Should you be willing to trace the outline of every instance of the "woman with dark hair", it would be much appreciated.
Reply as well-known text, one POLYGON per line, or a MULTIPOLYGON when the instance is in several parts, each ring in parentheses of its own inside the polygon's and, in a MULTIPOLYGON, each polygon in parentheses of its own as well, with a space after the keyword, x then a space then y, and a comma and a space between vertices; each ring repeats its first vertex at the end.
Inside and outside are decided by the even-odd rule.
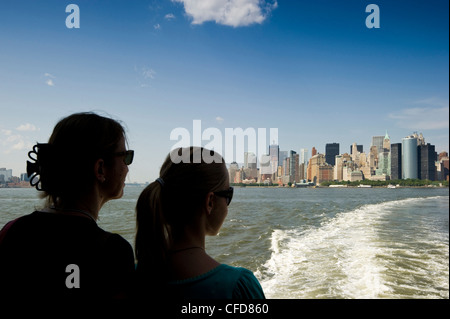
POLYGON ((205 235, 216 236, 226 217, 233 194, 233 188, 229 186, 228 172, 221 156, 213 151, 197 147, 183 148, 175 149, 166 159, 160 171, 160 177, 144 189, 139 198, 136 206, 137 218, 137 231, 135 245, 137 261, 137 280, 140 296, 149 296, 158 298, 183 299, 264 299, 264 294, 258 281, 250 270, 221 264, 208 255, 205 250, 205 235))
POLYGON ((124 128, 117 121, 92 113, 77 113, 62 119, 55 127, 47 144, 37 144, 29 154, 31 161, 27 161, 27 170, 31 185, 42 191, 46 202, 46 207, 7 223, 0 233, 0 270, 1 294, 10 298, 21 296, 36 298, 67 297, 109 298, 124 297, 129 293, 132 287, 134 274, 134 257, 131 245, 118 234, 112 234, 100 229, 96 222, 100 209, 108 200, 121 198, 129 165, 133 159, 134 152, 126 149, 126 140, 124 128))

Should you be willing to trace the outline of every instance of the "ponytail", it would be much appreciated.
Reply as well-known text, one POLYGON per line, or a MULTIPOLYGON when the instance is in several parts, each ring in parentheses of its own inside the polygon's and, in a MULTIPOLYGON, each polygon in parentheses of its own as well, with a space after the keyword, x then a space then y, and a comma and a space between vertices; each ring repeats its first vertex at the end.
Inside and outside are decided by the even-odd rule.
POLYGON ((155 281, 162 280, 166 277, 168 252, 170 241, 170 228, 167 224, 164 216, 161 197, 162 187, 160 183, 156 181, 146 187, 140 195, 137 202, 136 209, 136 216, 137 228, 135 242, 135 248, 136 258, 138 262, 137 272, 144 281, 140 284, 147 286, 147 289, 155 286, 155 281))

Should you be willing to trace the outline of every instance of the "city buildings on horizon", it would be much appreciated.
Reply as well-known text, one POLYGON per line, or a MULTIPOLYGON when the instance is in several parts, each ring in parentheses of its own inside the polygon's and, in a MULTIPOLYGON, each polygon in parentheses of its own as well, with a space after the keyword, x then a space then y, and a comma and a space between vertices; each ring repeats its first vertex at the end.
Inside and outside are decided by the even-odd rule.
MULTIPOLYGON (((262 166, 257 168, 257 156, 252 152, 244 152, 244 164, 240 167, 238 163, 234 162, 230 164, 228 169, 231 183, 258 183, 288 185, 302 183, 312 183, 317 185, 327 181, 358 181, 365 180, 380 181, 406 179, 419 179, 435 181, 449 181, 449 157, 447 152, 436 153, 435 146, 425 142, 423 135, 416 132, 402 139, 401 143, 391 143, 388 133, 383 136, 373 136, 371 145, 367 153, 363 151, 363 146, 353 142, 349 149, 350 153, 340 153, 340 144, 335 142, 325 144, 325 154, 319 153, 315 147, 311 148, 311 158, 307 149, 302 148, 298 154, 295 150, 281 151, 279 145, 271 144, 262 166)), ((20 177, 13 176, 12 169, 0 168, 0 187, 29 187, 29 179, 26 173, 22 173, 20 177)))
POLYGON ((435 146, 425 142, 423 135, 416 132, 402 139, 401 143, 391 143, 388 133, 383 136, 373 136, 371 145, 367 153, 363 152, 363 145, 353 143, 350 147, 350 153, 340 153, 340 144, 334 142, 325 144, 325 154, 320 154, 314 146, 308 159, 308 149, 300 149, 300 154, 293 150, 287 151, 280 151, 279 145, 269 145, 269 152, 270 164, 265 164, 271 167, 270 174, 265 170, 256 169, 256 162, 251 167, 248 161, 241 167, 234 161, 229 167, 230 183, 259 183, 284 185, 312 183, 316 185, 326 181, 360 181, 365 180, 380 181, 404 179, 419 179, 435 181, 449 181, 449 158, 447 152, 436 153, 435 146))

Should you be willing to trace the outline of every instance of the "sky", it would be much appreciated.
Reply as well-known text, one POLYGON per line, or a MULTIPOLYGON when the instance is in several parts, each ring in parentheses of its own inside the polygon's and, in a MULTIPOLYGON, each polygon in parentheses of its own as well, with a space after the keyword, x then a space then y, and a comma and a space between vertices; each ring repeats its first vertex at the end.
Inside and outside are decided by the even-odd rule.
POLYGON ((33 1, 1 0, 0 5, 0 167, 11 169, 16 177, 25 172, 27 153, 36 142, 45 143, 60 119, 73 113, 91 111, 119 120, 126 126, 129 148, 135 150, 135 161, 130 167, 128 182, 152 181, 159 176, 159 170, 167 154, 182 138, 171 139, 171 135, 178 127, 189 133, 187 143, 208 146, 213 139, 204 132, 209 128, 215 129, 214 140, 225 139, 225 129, 265 129, 268 150, 270 128, 277 128, 279 149, 285 151, 315 148, 324 154, 326 143, 340 143, 340 153, 349 152, 351 143, 363 144, 365 151, 369 150, 373 136, 383 136, 388 132, 392 143, 400 143, 402 138, 416 132, 423 134, 427 143, 435 144, 437 152, 449 151, 449 2, 444 0, 410 1, 317 0, 301 1, 273 0, 156 0, 140 1, 110 0, 33 1), (366 19, 375 12, 365 9, 371 3, 379 7, 379 28, 367 28, 366 19), (75 19, 76 12, 65 8, 72 3, 78 6, 80 19, 75 19), (194 138, 194 130, 205 133, 200 140, 194 138), (69 28, 78 20, 79 28, 69 28), (201 123, 201 128, 194 128, 194 123, 201 123))

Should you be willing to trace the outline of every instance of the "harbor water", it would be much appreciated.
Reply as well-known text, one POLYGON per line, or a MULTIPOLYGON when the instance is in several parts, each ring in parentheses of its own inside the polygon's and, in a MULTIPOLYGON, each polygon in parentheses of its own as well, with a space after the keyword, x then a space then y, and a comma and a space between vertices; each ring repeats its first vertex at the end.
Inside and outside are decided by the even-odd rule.
MULTIPOLYGON (((207 238, 207 252, 221 263, 244 267, 252 270, 260 281, 267 297, 288 299, 311 298, 389 299, 394 298, 449 298, 449 188, 399 188, 395 189, 379 188, 364 189, 358 188, 320 188, 312 189, 262 188, 237 188, 226 219, 218 236, 207 238)), ((121 199, 108 202, 102 209, 98 223, 104 230, 119 233, 134 246, 136 200, 143 188, 139 186, 127 186, 121 199)), ((43 204, 35 189, 0 189, 0 229, 8 221, 40 208, 43 204)))

